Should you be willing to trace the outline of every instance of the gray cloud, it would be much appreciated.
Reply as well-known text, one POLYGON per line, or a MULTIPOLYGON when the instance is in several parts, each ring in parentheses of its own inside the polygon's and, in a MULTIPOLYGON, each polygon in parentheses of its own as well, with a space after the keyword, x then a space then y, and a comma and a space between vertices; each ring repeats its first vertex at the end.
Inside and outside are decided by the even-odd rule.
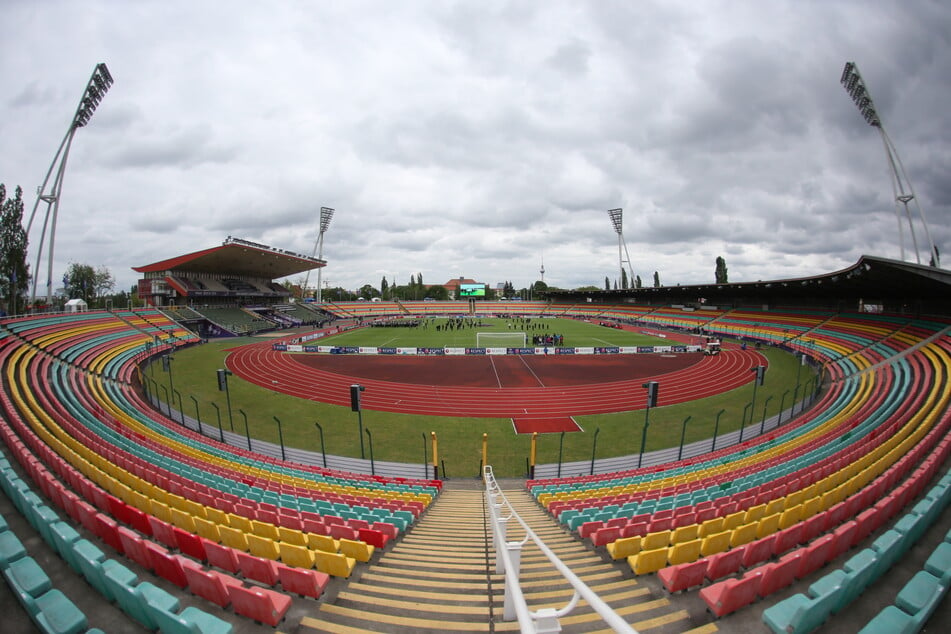
POLYGON ((521 287, 536 280, 544 257, 547 282, 563 287, 592 286, 617 277, 617 239, 605 210, 621 206, 633 268, 646 281, 656 269, 665 283, 710 282, 716 256, 724 255, 734 281, 816 274, 848 265, 862 253, 899 257, 894 205, 881 139, 861 118, 837 81, 845 60, 856 60, 904 163, 937 244, 951 254, 951 116, 947 108, 951 62, 951 10, 937 2, 712 2, 699 8, 692 2, 400 3, 366 0, 331 6, 234 2, 228 14, 179 2, 106 3, 14 2, 4 8, 8 34, 0 43, 0 71, 8 97, 0 98, 0 182, 32 192, 44 177, 94 63, 106 61, 117 81, 89 124, 75 136, 61 202, 56 269, 76 261, 110 266, 124 288, 137 279, 130 267, 217 245, 230 234, 310 254, 320 206, 338 210, 324 243, 325 280, 355 288, 387 276, 421 273, 431 283, 462 275, 490 283, 509 280, 521 287), (39 26, 58 47, 37 49, 29 39, 39 26))

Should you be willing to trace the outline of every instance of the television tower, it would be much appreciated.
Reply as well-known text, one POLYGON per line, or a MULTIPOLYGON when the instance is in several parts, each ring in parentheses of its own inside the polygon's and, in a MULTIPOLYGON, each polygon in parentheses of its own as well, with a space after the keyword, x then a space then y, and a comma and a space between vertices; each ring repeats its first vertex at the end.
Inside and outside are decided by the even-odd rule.
POLYGON ((544 278, 545 270, 543 256, 542 254, 540 273, 541 278, 540 279, 543 284, 544 282, 544 278))

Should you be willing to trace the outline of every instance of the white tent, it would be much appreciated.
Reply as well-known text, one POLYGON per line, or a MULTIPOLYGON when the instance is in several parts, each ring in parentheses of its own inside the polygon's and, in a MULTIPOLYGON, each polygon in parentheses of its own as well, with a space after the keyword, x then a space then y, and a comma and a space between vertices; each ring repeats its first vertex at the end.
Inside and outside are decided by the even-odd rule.
POLYGON ((65 307, 66 312, 74 313, 77 312, 84 312, 88 310, 88 306, 85 300, 80 298, 70 299, 70 300, 66 302, 65 307))

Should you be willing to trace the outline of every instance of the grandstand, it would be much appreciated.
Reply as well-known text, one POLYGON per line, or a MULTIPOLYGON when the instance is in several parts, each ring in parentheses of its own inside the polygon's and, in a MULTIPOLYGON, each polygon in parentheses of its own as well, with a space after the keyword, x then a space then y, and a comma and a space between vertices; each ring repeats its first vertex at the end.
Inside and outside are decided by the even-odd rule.
POLYGON ((319 324, 328 317, 316 307, 294 301, 289 291, 273 280, 324 266, 322 260, 230 236, 219 246, 132 268, 143 275, 138 284, 138 296, 150 306, 160 307, 184 326, 203 338, 252 334, 275 329, 319 324))
MULTIPOLYGON (((948 272, 865 256, 854 268, 814 278, 750 284, 557 294, 542 302, 398 302, 327 304, 325 310, 339 320, 416 315, 496 314, 575 317, 742 338, 806 355, 824 369, 824 391, 811 409, 751 440, 666 464, 583 476, 502 482, 504 493, 527 528, 509 521, 507 541, 518 540, 530 529, 547 547, 527 541, 521 553, 520 587, 531 610, 559 608, 569 602, 573 589, 550 564, 546 548, 635 631, 870 631, 951 627, 947 598, 951 552, 951 383, 951 349, 948 272)), ((503 621, 503 577, 490 566, 501 542, 491 540, 484 495, 473 481, 398 478, 330 469, 272 458, 205 436, 152 408, 138 382, 142 366, 170 350, 200 344, 200 306, 186 303, 122 311, 13 317, 0 321, 0 357, 3 373, 0 474, 0 565, 11 591, 4 597, 8 628, 66 632, 151 630, 224 632, 291 631, 517 631, 515 621, 503 621)), ((219 310, 239 310, 254 323, 254 306, 266 289, 254 269, 211 276, 200 291, 224 293, 219 310)), ((602 618, 585 599, 559 623, 566 633, 604 630, 602 618)), ((167 281, 174 266, 159 262, 151 273, 167 281)), ((287 299, 274 289, 272 310, 287 299)), ((231 325, 238 312, 217 318, 231 325)))

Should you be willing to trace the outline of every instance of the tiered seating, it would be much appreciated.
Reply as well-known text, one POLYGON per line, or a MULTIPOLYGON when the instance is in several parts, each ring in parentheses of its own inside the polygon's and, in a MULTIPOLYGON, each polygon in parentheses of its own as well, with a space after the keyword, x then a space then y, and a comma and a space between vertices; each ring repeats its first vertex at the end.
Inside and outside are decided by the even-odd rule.
POLYGON ((707 584, 699 593, 715 616, 722 616, 805 577, 860 542, 913 498, 951 451, 944 438, 951 424, 948 383, 951 347, 946 336, 935 337, 942 325, 849 316, 826 320, 810 329, 808 351, 824 359, 834 383, 809 417, 743 445, 661 467, 597 476, 528 482, 531 492, 558 520, 617 559, 626 558, 635 575, 657 572, 671 593, 707 584), (915 471, 915 462, 925 459, 929 467, 915 471))
MULTIPOLYGON (((26 460, 34 477, 54 503, 99 537, 104 545, 180 587, 259 621, 276 626, 290 605, 289 593, 319 598, 331 575, 347 577, 359 561, 367 562, 412 523, 438 492, 438 485, 428 481, 378 478, 284 463, 210 441, 150 411, 128 383, 135 363, 154 336, 115 317, 91 314, 87 324, 78 318, 7 322, 8 335, 0 340, 0 350, 11 391, 3 394, 3 409, 13 429, 3 439, 29 447, 35 457, 26 460)), ((135 609, 143 599, 130 596, 124 607, 147 626, 198 619, 199 615, 177 611, 167 604, 163 614, 135 609)), ((115 593, 106 575, 97 574, 91 562, 102 559, 93 551, 74 557, 92 585, 109 598, 115 593)))

